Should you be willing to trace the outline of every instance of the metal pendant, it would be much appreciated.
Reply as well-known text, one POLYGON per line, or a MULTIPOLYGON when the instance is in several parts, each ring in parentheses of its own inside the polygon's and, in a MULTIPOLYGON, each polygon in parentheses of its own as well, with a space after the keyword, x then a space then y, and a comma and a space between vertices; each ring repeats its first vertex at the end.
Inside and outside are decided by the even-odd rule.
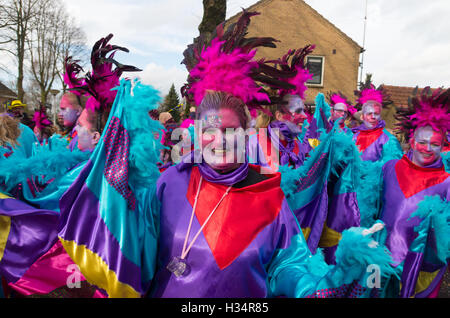
POLYGON ((186 270, 188 266, 186 262, 186 260, 179 258, 181 257, 175 256, 177 257, 173 257, 169 264, 168 264, 166 268, 171 272, 178 278, 182 276, 186 273, 186 270))

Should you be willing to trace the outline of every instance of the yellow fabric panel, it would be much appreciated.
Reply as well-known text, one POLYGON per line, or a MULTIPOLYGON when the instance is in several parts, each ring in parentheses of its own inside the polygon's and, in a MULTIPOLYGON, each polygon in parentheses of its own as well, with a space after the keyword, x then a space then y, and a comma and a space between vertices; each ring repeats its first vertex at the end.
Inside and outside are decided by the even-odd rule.
POLYGON ((438 270, 436 271, 431 273, 429 272, 425 272, 423 271, 419 272, 418 279, 416 284, 415 291, 416 294, 421 292, 425 290, 433 281, 436 277, 440 270, 438 270))
POLYGON ((308 141, 311 147, 314 148, 316 148, 319 144, 320 146, 320 140, 314 138, 310 138, 309 140, 308 138, 308 141))
POLYGON ((12 198, 6 195, 1 192, 0 193, 0 199, 9 199, 12 198))
POLYGON ((325 248, 328 247, 332 247, 338 245, 338 244, 342 237, 342 234, 324 225, 324 226, 319 243, 319 247, 325 248))
POLYGON ((311 232, 311 229, 309 228, 302 228, 302 230, 305 240, 307 240, 311 232))
POLYGON ((9 236, 11 223, 10 217, 0 215, 0 261, 2 260, 7 241, 9 236))
POLYGON ((79 267, 82 273, 88 282, 105 290, 108 294, 110 298, 139 298, 142 296, 134 288, 127 284, 119 282, 115 272, 109 269, 108 265, 102 260, 100 256, 86 248, 84 245, 78 245, 73 241, 66 241, 61 238, 59 238, 67 253, 79 267))

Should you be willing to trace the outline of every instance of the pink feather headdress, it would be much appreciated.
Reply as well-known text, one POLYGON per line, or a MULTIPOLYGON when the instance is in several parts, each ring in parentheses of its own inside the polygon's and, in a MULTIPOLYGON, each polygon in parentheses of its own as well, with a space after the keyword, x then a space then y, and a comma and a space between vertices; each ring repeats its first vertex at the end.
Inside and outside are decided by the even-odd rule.
POLYGON ((339 103, 342 103, 346 105, 347 107, 348 112, 353 116, 357 111, 357 110, 345 96, 340 92, 336 93, 328 93, 328 97, 330 102, 330 106, 334 107, 333 106, 339 103))
POLYGON ((209 47, 200 54, 200 62, 191 70, 190 75, 195 81, 190 88, 190 93, 193 94, 195 104, 199 106, 207 90, 223 91, 241 99, 246 104, 254 100, 261 102, 263 101, 270 102, 268 95, 260 90, 263 89, 257 85, 251 75, 254 70, 258 68, 258 62, 252 60, 257 50, 253 50, 247 53, 238 48, 228 53, 223 52, 222 48, 225 42, 215 38, 209 47))
POLYGON ((373 87, 370 88, 362 90, 360 97, 357 101, 359 104, 363 105, 367 102, 369 101, 373 101, 377 102, 381 104, 383 103, 383 96, 382 92, 373 87))
POLYGON ((396 117, 399 121, 396 129, 405 135, 406 139, 408 140, 413 136, 414 130, 420 127, 431 126, 436 131, 442 131, 446 135, 450 130, 450 89, 445 90, 441 88, 435 89, 433 92, 430 87, 425 87, 419 97, 417 94, 418 90, 417 86, 413 92, 414 96, 409 98, 408 103, 408 108, 398 108, 397 111, 396 117))
POLYGON ((246 38, 247 30, 251 17, 260 13, 244 10, 238 22, 231 25, 224 33, 223 23, 218 26, 210 43, 206 43, 202 37, 199 38, 185 50, 183 64, 185 64, 189 72, 188 83, 182 87, 181 94, 196 105, 200 105, 207 91, 222 91, 241 99, 248 107, 251 113, 257 109, 262 109, 260 105, 267 105, 277 102, 270 98, 266 88, 275 89, 291 89, 295 87, 279 78, 291 77, 296 74, 281 71, 264 60, 254 60, 257 46, 274 47, 276 40, 270 37, 246 38))
POLYGON ((35 127, 37 127, 40 129, 53 125, 53 123, 49 120, 47 115, 45 106, 41 105, 39 109, 36 110, 34 114, 32 119, 35 124, 35 127))
POLYGON ((390 100, 390 97, 386 91, 383 85, 380 85, 377 89, 371 82, 371 77, 369 77, 365 83, 360 83, 360 89, 355 91, 356 100, 356 104, 355 106, 357 110, 362 110, 362 106, 369 101, 374 101, 380 103, 382 107, 386 107, 387 105, 392 104, 392 100, 390 100))

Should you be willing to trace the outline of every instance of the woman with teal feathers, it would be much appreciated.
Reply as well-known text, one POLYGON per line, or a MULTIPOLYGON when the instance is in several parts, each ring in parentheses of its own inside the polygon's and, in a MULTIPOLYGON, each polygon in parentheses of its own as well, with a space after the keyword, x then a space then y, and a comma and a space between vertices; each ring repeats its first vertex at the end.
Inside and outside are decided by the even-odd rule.
POLYGON ((385 163, 375 176, 371 176, 372 181, 362 185, 363 191, 369 191, 374 199, 371 207, 362 205, 363 223, 367 226, 375 221, 385 223, 385 230, 378 234, 378 240, 391 251, 393 259, 392 267, 397 273, 397 277, 391 277, 382 292, 385 297, 402 297, 433 298, 437 296, 442 279, 447 268, 450 255, 450 202, 450 174, 441 153, 446 141, 446 136, 450 128, 450 89, 445 90, 441 89, 432 90, 427 86, 420 94, 411 98, 408 109, 397 109, 398 131, 404 135, 411 148, 401 159, 394 159, 385 163))

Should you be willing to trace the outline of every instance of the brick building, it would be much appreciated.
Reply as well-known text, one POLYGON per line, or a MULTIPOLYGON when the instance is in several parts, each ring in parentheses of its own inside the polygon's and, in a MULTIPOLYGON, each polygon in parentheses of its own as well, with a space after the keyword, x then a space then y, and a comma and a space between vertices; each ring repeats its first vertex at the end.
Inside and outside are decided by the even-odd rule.
MULTIPOLYGON (((316 44, 314 52, 307 57, 308 69, 315 75, 308 85, 308 89, 306 93, 306 104, 313 104, 315 98, 319 92, 325 94, 330 91, 342 91, 353 103, 354 99, 354 90, 357 89, 359 63, 362 47, 302 0, 260 0, 246 10, 260 12, 262 14, 252 17, 248 32, 249 36, 272 36, 281 42, 276 43, 277 48, 259 48, 256 58, 276 59, 287 53, 289 49, 297 49, 310 44, 316 44)), ((237 22, 240 13, 226 20, 226 24, 237 22)))
POLYGON ((7 102, 11 102, 13 100, 17 99, 17 94, 10 89, 6 86, 0 82, 0 109, 1 111, 6 110, 5 106, 7 102))

